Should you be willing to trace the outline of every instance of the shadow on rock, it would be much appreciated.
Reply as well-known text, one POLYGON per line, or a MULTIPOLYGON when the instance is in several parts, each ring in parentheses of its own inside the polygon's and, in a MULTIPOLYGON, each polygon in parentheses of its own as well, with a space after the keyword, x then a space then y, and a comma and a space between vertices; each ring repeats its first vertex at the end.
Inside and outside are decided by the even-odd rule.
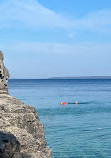
POLYGON ((18 158, 22 158, 21 154, 19 153, 20 151, 20 143, 19 142, 14 135, 8 132, 9 133, 3 132, 0 131, 0 158, 16 158, 14 157, 18 158))

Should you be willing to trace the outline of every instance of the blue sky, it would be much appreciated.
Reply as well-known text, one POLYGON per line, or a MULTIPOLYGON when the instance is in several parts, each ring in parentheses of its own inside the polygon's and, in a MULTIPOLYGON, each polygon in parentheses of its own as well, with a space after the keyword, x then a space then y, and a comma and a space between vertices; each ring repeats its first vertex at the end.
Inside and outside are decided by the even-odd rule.
POLYGON ((110 63, 111 55, 111 0, 46 0, 0 0, 0 50, 4 53, 5 59, 5 66, 9 68, 11 78, 46 78, 60 76, 62 77, 65 76, 111 76, 111 61, 110 63))

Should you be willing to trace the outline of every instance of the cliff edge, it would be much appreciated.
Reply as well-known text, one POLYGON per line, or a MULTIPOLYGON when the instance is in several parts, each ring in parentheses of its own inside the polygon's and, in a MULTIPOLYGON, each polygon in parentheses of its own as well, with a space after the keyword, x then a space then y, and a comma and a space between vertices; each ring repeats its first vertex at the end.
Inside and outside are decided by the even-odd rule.
POLYGON ((5 67, 3 62, 4 58, 4 57, 1 51, 0 52, 0 93, 3 93, 1 94, 9 92, 8 91, 8 84, 7 84, 9 76, 9 72, 8 71, 5 67))
POLYGON ((47 143, 45 139, 45 133, 43 124, 40 122, 38 114, 35 109, 34 107, 26 105, 21 101, 13 97, 8 94, 8 87, 7 83, 9 76, 8 70, 4 67, 3 60, 3 55, 1 51, 0 54, 0 73, 1 77, 0 86, 0 158, 52 158, 52 153, 51 149, 47 147, 47 143))

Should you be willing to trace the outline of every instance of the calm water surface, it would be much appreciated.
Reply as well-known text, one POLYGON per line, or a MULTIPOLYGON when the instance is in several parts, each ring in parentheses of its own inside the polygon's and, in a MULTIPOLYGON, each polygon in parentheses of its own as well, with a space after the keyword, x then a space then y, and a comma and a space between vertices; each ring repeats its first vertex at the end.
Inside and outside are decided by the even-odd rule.
POLYGON ((111 158, 111 80, 90 80, 92 79, 86 80, 76 80, 70 79, 72 80, 9 80, 9 90, 10 94, 16 97, 21 100, 27 104, 33 105, 37 110, 39 114, 40 119, 45 127, 46 138, 48 145, 53 151, 53 158, 111 158), (76 100, 80 102, 77 107, 75 104, 65 106, 61 106, 59 102, 75 102, 76 100))

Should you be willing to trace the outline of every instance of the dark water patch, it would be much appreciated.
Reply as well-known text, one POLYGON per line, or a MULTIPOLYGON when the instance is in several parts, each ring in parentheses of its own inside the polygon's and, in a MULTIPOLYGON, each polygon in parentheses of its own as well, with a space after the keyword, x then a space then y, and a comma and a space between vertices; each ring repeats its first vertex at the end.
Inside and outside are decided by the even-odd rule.
POLYGON ((76 104, 78 106, 80 104, 91 104, 95 102, 78 102, 78 104, 75 103, 77 102, 68 102, 68 104, 76 104))

